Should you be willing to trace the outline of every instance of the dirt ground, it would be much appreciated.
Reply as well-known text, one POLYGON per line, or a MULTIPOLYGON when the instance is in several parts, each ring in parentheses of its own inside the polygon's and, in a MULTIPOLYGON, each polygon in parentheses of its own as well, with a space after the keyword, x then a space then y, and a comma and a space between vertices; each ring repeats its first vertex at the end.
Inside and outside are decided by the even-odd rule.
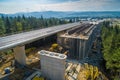
POLYGON ((38 51, 45 49, 43 50, 49 50, 49 49, 51 45, 51 44, 47 45, 44 45, 38 48, 31 49, 33 50, 29 52, 27 52, 26 57, 27 55, 26 60, 27 65, 23 68, 22 69, 22 65, 20 68, 11 67, 13 60, 14 62, 14 54, 9 54, 4 56, 5 58, 5 60, 0 63, 0 77, 3 77, 7 75, 5 74, 4 73, 4 69, 9 67, 10 68, 11 68, 11 72, 9 76, 8 75, 7 79, 12 80, 24 80, 24 78, 28 76, 30 74, 35 71, 34 68, 40 69, 40 61, 38 53, 38 51))

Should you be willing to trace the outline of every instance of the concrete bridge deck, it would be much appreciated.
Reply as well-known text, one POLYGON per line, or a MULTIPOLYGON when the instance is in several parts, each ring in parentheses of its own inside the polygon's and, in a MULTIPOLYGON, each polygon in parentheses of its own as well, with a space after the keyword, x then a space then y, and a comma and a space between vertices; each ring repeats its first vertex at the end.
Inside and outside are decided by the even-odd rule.
POLYGON ((25 45, 26 44, 40 39, 48 36, 56 33, 64 30, 69 29, 80 24, 81 23, 76 22, 78 23, 73 23, 61 25, 51 27, 37 30, 26 32, 12 35, 4 37, 0 37, 0 51, 7 49, 9 49, 13 48, 17 46, 25 45))

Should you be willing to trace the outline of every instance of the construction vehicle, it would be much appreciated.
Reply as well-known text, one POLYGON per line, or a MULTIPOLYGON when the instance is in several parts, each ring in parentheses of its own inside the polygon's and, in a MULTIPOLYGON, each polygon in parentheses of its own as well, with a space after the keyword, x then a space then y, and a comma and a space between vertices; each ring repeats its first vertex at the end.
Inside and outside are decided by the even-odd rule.
POLYGON ((34 77, 33 80, 44 80, 44 78, 42 77, 34 77))
POLYGON ((53 43, 49 49, 49 51, 56 52, 62 52, 63 50, 63 48, 59 45, 56 43, 54 43, 54 45, 53 43))
POLYGON ((56 43, 54 43, 54 45, 53 43, 49 49, 49 51, 62 53, 66 55, 70 52, 67 50, 66 52, 63 48, 63 47, 56 43))
POLYGON ((58 46, 58 44, 54 43, 54 45, 53 43, 49 49, 49 51, 54 51, 58 46))

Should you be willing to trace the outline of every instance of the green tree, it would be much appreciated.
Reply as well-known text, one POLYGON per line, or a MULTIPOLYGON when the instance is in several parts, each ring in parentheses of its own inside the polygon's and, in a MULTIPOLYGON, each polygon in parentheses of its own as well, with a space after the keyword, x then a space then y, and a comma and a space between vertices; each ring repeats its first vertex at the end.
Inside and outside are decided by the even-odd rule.
POLYGON ((102 34, 101 35, 103 48, 102 51, 104 55, 104 59, 106 60, 106 67, 111 73, 111 77, 113 80, 116 76, 116 78, 119 76, 120 72, 120 36, 119 32, 120 30, 120 26, 116 25, 117 26, 111 26, 110 27, 109 22, 104 22, 102 28, 102 34))
MULTIPOLYGON (((0 34, 0 35, 5 34, 11 34, 12 32, 12 34, 24 31, 28 31, 40 28, 44 28, 49 27, 55 25, 64 24, 68 23, 65 19, 51 18, 43 18, 43 16, 39 17, 41 18, 37 18, 30 16, 32 17, 26 17, 23 15, 24 16, 10 17, 2 16, 1 19, 2 17, 3 24, 5 27, 5 33, 4 31, 0 32, 3 34, 0 34)), ((1 31, 3 29, 2 27, 1 31)))
POLYGON ((11 29, 11 25, 9 17, 6 17, 5 21, 6 33, 8 34, 12 33, 11 29))
POLYGON ((17 30, 17 31, 21 32, 22 30, 22 26, 21 22, 16 22, 17 30))
POLYGON ((0 35, 4 35, 5 33, 5 27, 2 19, 0 17, 0 35))

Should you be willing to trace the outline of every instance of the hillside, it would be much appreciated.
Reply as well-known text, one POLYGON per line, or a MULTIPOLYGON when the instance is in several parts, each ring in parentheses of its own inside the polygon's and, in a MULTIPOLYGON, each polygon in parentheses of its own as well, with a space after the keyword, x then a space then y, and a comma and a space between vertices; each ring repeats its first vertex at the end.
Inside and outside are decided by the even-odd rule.
POLYGON ((87 12, 67 12, 53 11, 45 11, 41 12, 23 12, 12 14, 6 14, 0 13, 0 15, 9 16, 11 16, 12 17, 25 15, 27 17, 32 16, 38 18, 40 18, 42 16, 45 18, 56 17, 56 18, 71 17, 120 17, 119 13, 120 15, 120 12, 118 11, 105 11, 93 12, 95 11, 87 12))

